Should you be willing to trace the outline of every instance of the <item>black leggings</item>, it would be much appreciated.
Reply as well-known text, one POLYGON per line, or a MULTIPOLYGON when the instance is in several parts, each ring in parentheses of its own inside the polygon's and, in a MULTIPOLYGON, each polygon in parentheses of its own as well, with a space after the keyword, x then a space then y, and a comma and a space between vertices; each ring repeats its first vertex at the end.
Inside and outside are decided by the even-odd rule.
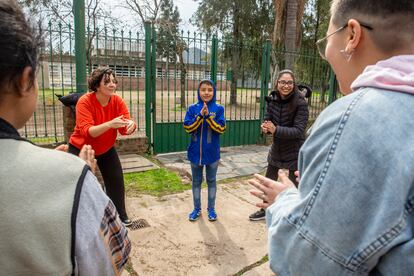
MULTIPOLYGON (((97 164, 99 168, 103 178, 107 195, 111 199, 115 206, 119 214, 121 220, 124 220, 128 218, 126 213, 125 204, 125 192, 123 175, 121 163, 116 150, 113 146, 112 148, 103 154, 96 156, 97 164)), ((75 155, 79 155, 80 150, 73 145, 69 144, 69 152, 75 155)))
MULTIPOLYGON (((265 176, 273 180, 277 180, 278 178, 278 172, 280 168, 276 167, 277 166, 273 166, 269 164, 268 165, 267 170, 265 176)), ((298 187, 298 183, 294 174, 295 170, 289 170, 289 179, 294 183, 296 187, 298 187)))

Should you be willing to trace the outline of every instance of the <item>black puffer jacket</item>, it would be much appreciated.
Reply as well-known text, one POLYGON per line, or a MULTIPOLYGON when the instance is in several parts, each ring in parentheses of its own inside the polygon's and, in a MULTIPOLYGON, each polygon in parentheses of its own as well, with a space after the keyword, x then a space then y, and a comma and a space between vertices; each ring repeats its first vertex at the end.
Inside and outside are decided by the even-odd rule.
POLYGON ((308 120, 309 113, 307 103, 296 88, 286 99, 282 99, 278 91, 272 91, 270 95, 266 98, 267 106, 265 116, 265 120, 271 120, 276 127, 276 131, 273 136, 273 143, 269 152, 268 159, 268 163, 277 167, 293 170, 297 170, 297 162, 299 150, 305 139, 305 130, 308 120))

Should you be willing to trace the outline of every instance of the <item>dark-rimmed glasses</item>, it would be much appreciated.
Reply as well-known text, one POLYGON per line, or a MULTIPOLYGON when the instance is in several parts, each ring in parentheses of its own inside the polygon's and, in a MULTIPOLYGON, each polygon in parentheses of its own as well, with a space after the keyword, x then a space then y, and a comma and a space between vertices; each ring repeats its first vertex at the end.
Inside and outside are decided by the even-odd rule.
MULTIPOLYGON (((339 28, 333 32, 327 35, 323 38, 319 39, 316 43, 317 48, 321 57, 326 60, 325 51, 326 53, 327 40, 329 37, 339 32, 349 26, 347 22, 346 24, 339 28)), ((370 26, 366 24, 362 23, 359 22, 359 24, 369 30, 373 30, 374 29, 370 26)))
POLYGON ((295 83, 292 81, 290 81, 280 80, 279 82, 278 80, 278 84, 283 85, 281 86, 289 85, 287 86, 291 86, 295 83))

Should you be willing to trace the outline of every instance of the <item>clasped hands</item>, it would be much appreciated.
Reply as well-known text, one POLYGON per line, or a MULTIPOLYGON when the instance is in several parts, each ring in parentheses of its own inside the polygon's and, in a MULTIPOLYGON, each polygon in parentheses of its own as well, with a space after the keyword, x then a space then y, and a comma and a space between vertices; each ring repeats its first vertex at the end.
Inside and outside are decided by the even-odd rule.
POLYGON ((126 134, 128 135, 135 131, 135 125, 133 121, 129 119, 124 118, 124 114, 120 116, 115 118, 110 121, 107 122, 108 127, 111 128, 116 129, 124 127, 126 127, 126 134))
POLYGON ((200 114, 203 116, 207 116, 209 113, 209 111, 206 103, 205 101, 202 110, 201 108, 200 114))
POLYGON ((270 121, 269 120, 265 120, 261 125, 261 129, 263 133, 269 133, 274 134, 276 130, 276 126, 270 121))

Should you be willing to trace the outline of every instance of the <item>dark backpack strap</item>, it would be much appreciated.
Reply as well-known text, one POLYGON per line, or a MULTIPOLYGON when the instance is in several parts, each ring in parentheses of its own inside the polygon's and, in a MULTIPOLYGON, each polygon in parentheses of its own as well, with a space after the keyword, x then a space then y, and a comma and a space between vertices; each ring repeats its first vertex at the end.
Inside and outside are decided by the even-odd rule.
POLYGON ((84 182, 85 177, 90 168, 89 166, 85 165, 79 178, 76 186, 74 200, 71 218, 71 234, 72 232, 71 241, 71 253, 72 271, 72 275, 75 275, 76 263, 75 259, 76 239, 76 225, 77 215, 79 207, 79 202, 82 189, 84 182))

